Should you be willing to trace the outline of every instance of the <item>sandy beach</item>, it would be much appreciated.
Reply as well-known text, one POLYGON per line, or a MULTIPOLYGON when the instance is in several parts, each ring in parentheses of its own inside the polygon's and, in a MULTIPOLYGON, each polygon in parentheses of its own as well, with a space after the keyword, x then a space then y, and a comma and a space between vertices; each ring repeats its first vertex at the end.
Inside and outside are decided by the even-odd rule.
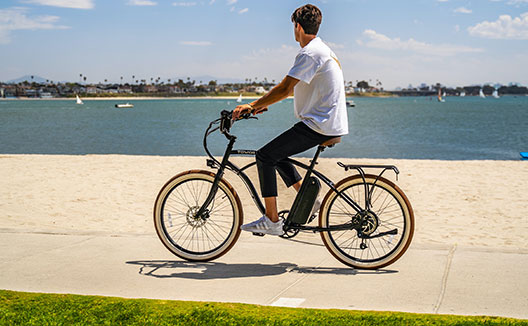
MULTIPOLYGON (((104 155, 73 156, 69 155, 0 155, 0 166, 2 185, 0 189, 0 231, 38 233, 123 235, 130 234, 155 235, 152 220, 152 208, 158 191, 170 177, 182 171, 190 169, 208 169, 205 164, 205 157, 179 157, 104 155)), ((346 173, 336 165, 336 161, 367 164, 395 164, 401 172, 396 182, 395 174, 387 171, 386 176, 397 183, 407 195, 413 205, 416 221, 416 227, 413 246, 426 245, 449 245, 468 246, 497 251, 516 252, 528 252, 528 221, 526 214, 528 195, 524 188, 528 175, 527 162, 517 161, 446 161, 412 160, 336 159, 322 159, 318 168, 337 182, 346 173)), ((234 174, 228 173, 226 178, 236 189, 243 203, 245 221, 253 220, 259 215, 246 189, 234 174)), ((288 209, 294 197, 294 191, 283 187, 279 181, 279 209, 288 209)), ((248 162, 248 158, 235 158, 236 162, 248 162)), ((250 176, 255 179, 256 169, 251 169, 250 176)))

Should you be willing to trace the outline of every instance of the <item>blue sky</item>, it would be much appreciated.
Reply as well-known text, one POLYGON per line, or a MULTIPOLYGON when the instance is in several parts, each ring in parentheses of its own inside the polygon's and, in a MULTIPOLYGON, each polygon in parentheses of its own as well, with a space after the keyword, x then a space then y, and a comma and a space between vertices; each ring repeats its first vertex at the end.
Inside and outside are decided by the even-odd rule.
MULTIPOLYGON (((213 76, 220 79, 228 78, 281 80, 289 69, 299 48, 293 37, 290 13, 307 2, 294 0, 169 0, 1 0, 0 8, 0 82, 28 75, 37 75, 55 81, 78 81, 81 73, 91 82, 114 81, 132 81, 132 74, 138 79, 213 76)), ((328 0, 311 2, 323 10, 323 20, 319 36, 330 45, 341 61, 346 81, 367 80, 380 80, 386 89, 438 82, 450 86, 476 84, 517 82, 528 86, 528 0, 410 0, 406 1, 328 0)))

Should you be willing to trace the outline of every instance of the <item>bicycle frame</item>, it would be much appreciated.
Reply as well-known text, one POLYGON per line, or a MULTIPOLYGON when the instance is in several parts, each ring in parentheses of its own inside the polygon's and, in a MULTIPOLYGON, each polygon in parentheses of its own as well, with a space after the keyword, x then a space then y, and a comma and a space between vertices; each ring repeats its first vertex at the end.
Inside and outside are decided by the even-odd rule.
MULTIPOLYGON (((206 200, 196 214, 197 217, 208 218, 208 213, 207 208, 211 203, 215 195, 218 188, 218 184, 226 169, 231 171, 241 178, 249 192, 255 204, 261 213, 265 215, 265 208, 259 196, 255 187, 250 179, 244 171, 257 164, 252 162, 240 168, 228 159, 232 155, 255 156, 256 150, 232 150, 236 141, 236 136, 230 134, 229 132, 231 125, 230 111, 222 111, 222 117, 210 123, 204 136, 203 143, 204 148, 209 158, 207 161, 207 166, 218 169, 212 186, 206 200), (229 141, 220 163, 209 151, 207 145, 207 137, 212 133, 219 129, 229 141), (220 120, 220 126, 211 130, 212 125, 219 122, 220 120)), ((372 190, 368 190, 368 185, 365 183, 366 190, 365 197, 366 208, 363 208, 359 205, 346 194, 338 190, 333 182, 323 174, 315 169, 315 165, 319 155, 326 148, 319 145, 310 166, 294 159, 288 158, 287 161, 296 166, 306 171, 307 176, 312 174, 325 184, 355 210, 357 214, 363 215, 369 209, 372 190)), ((297 225, 287 226, 293 229, 297 229, 308 230, 316 232, 357 228, 358 226, 347 223, 348 224, 337 225, 326 228, 297 225)), ((365 181, 365 175, 361 167, 372 168, 383 168, 383 171, 379 174, 378 179, 387 169, 391 169, 398 173, 397 167, 389 166, 345 165, 339 162, 337 163, 346 170, 351 169, 357 169, 365 181)), ((381 233, 375 237, 392 234, 392 231, 381 233)))

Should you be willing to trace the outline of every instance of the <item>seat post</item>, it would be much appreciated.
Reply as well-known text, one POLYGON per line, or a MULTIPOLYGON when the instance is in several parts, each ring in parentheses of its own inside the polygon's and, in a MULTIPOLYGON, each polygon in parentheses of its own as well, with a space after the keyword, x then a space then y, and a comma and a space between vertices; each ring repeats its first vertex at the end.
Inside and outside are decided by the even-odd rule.
POLYGON ((318 158, 321 152, 324 151, 325 147, 326 146, 319 145, 317 148, 316 152, 312 160, 311 159, 310 170, 311 170, 315 168, 315 166, 317 163, 318 158))

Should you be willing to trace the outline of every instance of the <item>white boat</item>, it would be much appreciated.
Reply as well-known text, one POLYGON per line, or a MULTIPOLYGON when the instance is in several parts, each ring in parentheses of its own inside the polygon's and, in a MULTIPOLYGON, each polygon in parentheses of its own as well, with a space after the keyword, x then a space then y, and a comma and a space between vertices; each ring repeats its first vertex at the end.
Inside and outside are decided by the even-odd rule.
POLYGON ((76 96, 76 104, 80 105, 84 104, 83 102, 77 94, 76 96))
POLYGON ((129 103, 126 103, 122 104, 116 104, 115 107, 118 108, 133 108, 134 106, 134 105, 129 103))
POLYGON ((239 103, 243 102, 242 101, 242 95, 241 93, 236 101, 239 103))
POLYGON ((486 98, 485 93, 484 95, 482 88, 481 90, 480 88, 479 95, 481 98, 486 98))
POLYGON ((346 106, 349 107, 355 107, 356 105, 354 101, 352 100, 348 101, 346 101, 346 106))
POLYGON ((492 95, 493 97, 499 99, 497 98, 501 98, 500 97, 498 93, 498 90, 494 90, 493 94, 492 95))
POLYGON ((460 97, 465 97, 466 95, 465 91, 463 91, 460 93, 460 97))

